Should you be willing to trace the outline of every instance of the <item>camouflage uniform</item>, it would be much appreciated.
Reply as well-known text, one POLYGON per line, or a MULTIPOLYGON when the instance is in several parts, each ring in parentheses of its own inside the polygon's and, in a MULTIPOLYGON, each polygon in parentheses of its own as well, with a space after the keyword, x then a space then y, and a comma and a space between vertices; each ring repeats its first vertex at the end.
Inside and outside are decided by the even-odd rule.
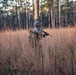
POLYGON ((33 44, 31 45, 36 47, 38 45, 39 47, 39 42, 42 38, 43 37, 47 36, 49 34, 47 33, 40 28, 40 22, 39 21, 35 21, 34 24, 34 28, 30 29, 29 32, 29 41, 33 44))
POLYGON ((30 29, 30 36, 32 39, 32 35, 34 39, 40 39, 41 35, 42 37, 43 32, 41 28, 40 27, 40 22, 39 21, 35 21, 34 24, 34 28, 32 29, 30 29), (33 32, 33 36, 32 34, 33 32))
POLYGON ((39 21, 35 21, 34 24, 34 28, 32 29, 30 29, 30 33, 29 37, 35 39, 42 39, 42 37, 44 37, 50 34, 46 33, 48 32, 43 31, 40 27, 40 22, 39 21))

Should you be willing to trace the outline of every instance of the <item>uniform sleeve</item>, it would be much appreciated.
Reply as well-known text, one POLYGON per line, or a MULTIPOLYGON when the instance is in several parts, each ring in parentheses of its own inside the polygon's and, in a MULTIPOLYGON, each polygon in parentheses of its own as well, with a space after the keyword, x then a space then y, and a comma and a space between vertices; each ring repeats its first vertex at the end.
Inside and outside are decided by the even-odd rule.
POLYGON ((37 28, 33 28, 32 32, 37 33, 39 32, 37 28))
POLYGON ((43 30, 39 28, 40 29, 35 28, 34 27, 32 31, 33 33, 37 33, 43 35, 44 35, 44 34, 43 30))

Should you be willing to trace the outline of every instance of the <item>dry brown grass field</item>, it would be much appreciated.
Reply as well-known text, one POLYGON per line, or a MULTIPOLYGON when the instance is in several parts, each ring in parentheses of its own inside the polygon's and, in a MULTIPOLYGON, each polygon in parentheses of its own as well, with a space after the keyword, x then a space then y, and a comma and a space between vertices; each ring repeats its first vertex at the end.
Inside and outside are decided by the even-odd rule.
POLYGON ((48 36, 44 38, 41 40, 40 41, 40 45, 39 47, 41 48, 36 48, 32 47, 28 39, 28 35, 29 35, 27 30, 8 31, 0 32, 0 75, 76 75, 76 28, 67 28, 63 29, 63 28, 61 29, 45 29, 45 31, 49 33, 49 34, 53 36, 51 37, 52 36, 48 36))

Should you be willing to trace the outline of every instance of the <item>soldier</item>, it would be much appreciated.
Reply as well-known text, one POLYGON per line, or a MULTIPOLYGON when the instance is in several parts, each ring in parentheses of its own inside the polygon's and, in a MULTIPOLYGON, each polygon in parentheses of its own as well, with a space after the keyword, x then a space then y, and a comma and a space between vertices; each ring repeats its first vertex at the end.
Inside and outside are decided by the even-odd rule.
POLYGON ((34 22, 34 28, 30 29, 30 33, 29 37, 35 39, 41 39, 38 37, 42 35, 42 29, 40 27, 40 22, 38 20, 34 22))
POLYGON ((29 32, 29 41, 32 46, 32 47, 36 47, 40 45, 40 41, 42 38, 43 37, 50 35, 49 34, 41 29, 40 24, 40 22, 38 20, 34 22, 34 28, 30 29, 29 32))
POLYGON ((41 38, 49 35, 49 34, 41 29, 40 24, 40 22, 38 20, 34 22, 34 28, 29 30, 30 33, 29 38, 34 39, 43 39, 41 38), (32 35, 33 33, 33 37, 32 35))

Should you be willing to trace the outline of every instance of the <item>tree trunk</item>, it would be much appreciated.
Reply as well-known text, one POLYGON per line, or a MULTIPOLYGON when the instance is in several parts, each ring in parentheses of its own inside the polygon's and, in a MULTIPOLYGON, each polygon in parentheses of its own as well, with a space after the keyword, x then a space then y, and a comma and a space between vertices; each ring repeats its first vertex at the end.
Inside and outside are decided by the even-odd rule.
POLYGON ((52 7, 51 10, 51 25, 52 23, 52 16, 53 18, 52 11, 52 7))
POLYGON ((53 0, 53 5, 52 16, 52 27, 55 28, 55 12, 56 14, 55 9, 55 0, 53 0))
POLYGON ((42 10, 42 0, 41 1, 41 29, 42 27, 42 13, 43 15, 42 10))
POLYGON ((51 8, 49 9, 48 18, 49 24, 48 25, 50 29, 51 25, 51 23, 52 19, 51 21, 52 16, 51 18, 52 14, 51 13, 51 8))
POLYGON ((65 18, 65 24, 67 27, 67 11, 66 9, 65 18))
POLYGON ((61 5, 60 4, 61 0, 59 0, 59 27, 61 27, 61 5))
MULTIPOLYGON (((68 26, 68 21, 67 23, 68 18, 68 14, 66 13, 68 13, 68 9, 67 9, 66 10, 65 15, 65 25, 68 26)), ((66 8, 69 7, 68 6, 68 4, 69 0, 65 0, 65 4, 66 8)))
POLYGON ((20 18, 19 9, 18 12, 18 29, 20 29, 20 18))
POLYGON ((16 18, 17 30, 19 28, 18 21, 18 12, 17 3, 16 6, 16 18))
POLYGON ((49 29, 50 27, 50 13, 49 11, 48 18, 49 24, 48 22, 49 29))
POLYGON ((28 14, 27 5, 28 1, 26 0, 26 29, 28 29, 28 14))
POLYGON ((1 27, 1 10, 0 12, 0 29, 1 27))
POLYGON ((34 0, 34 20, 38 20, 39 18, 39 0, 34 0))
POLYGON ((75 11, 73 15, 74 21, 74 26, 75 24, 76 21, 75 20, 76 16, 75 11))

